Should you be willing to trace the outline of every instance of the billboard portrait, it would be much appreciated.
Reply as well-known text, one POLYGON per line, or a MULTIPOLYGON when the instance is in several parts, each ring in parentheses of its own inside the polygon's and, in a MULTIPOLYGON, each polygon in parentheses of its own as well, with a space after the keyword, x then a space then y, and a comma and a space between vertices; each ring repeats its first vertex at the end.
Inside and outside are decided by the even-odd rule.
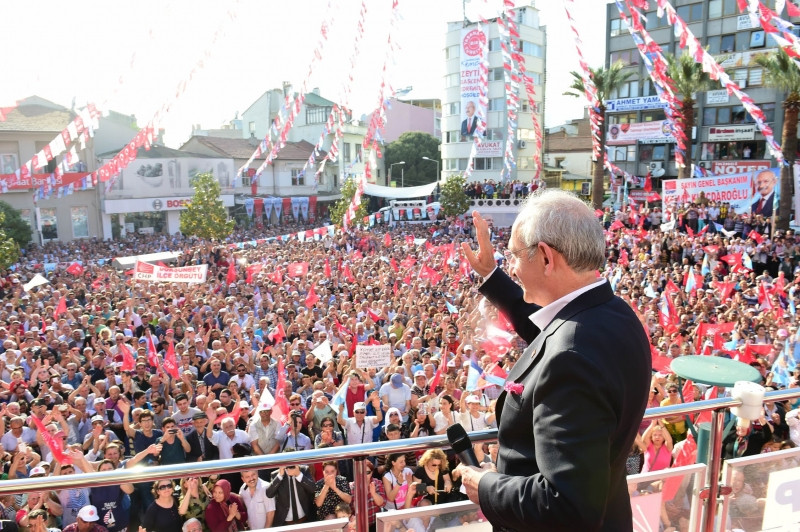
POLYGON ((755 172, 752 182, 753 186, 753 194, 750 207, 750 213, 756 215, 761 215, 768 218, 778 213, 778 209, 780 194, 780 168, 773 168, 771 169, 766 169, 755 172))
POLYGON ((223 190, 232 187, 235 171, 232 159, 191 157, 180 158, 143 158, 135 160, 127 167, 122 170, 118 179, 114 182, 109 195, 122 195, 136 197, 146 197, 180 195, 191 195, 193 191, 190 182, 193 177, 201 173, 211 173, 216 177, 223 190))
POLYGON ((463 28, 461 35, 460 68, 460 86, 461 96, 460 101, 461 119, 460 141, 468 141, 475 133, 484 129, 478 127, 481 117, 486 117, 486 109, 480 109, 480 66, 483 53, 488 41, 486 31, 481 27, 463 28))

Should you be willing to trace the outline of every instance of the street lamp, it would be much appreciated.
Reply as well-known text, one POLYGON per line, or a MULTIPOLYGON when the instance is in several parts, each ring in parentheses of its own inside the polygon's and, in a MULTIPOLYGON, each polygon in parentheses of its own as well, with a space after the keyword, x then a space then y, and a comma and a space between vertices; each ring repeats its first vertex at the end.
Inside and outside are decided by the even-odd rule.
MULTIPOLYGON (((392 167, 396 165, 405 165, 405 161, 399 161, 401 162, 394 163, 390 165, 389 176, 391 182, 392 167)), ((404 187, 404 169, 401 168, 401 188, 404 187)))
POLYGON ((423 156, 422 159, 427 161, 434 162, 436 165, 436 177, 435 182, 437 183, 435 197, 436 195, 436 200, 438 201, 439 192, 440 186, 440 181, 439 164, 440 164, 438 160, 434 160, 426 156, 423 156))

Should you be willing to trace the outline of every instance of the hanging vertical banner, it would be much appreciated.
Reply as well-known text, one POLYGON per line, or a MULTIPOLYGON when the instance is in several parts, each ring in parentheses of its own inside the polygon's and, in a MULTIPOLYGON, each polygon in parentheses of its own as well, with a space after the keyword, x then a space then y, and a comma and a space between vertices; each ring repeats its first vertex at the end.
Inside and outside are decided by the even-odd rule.
MULTIPOLYGON (((795 191, 800 190, 800 163, 795 162, 793 166, 794 182, 795 191)), ((800 193, 794 193, 794 219, 796 220, 798 215, 800 215, 800 193)))
POLYGON ((479 126, 480 116, 486 116, 486 108, 478 108, 481 104, 480 68, 483 48, 487 42, 487 36, 485 30, 480 27, 464 28, 461 35, 460 72, 461 104, 460 104, 462 120, 460 133, 462 142, 469 141, 473 135, 482 133, 485 128, 479 126))
POLYGON ((309 199, 308 197, 298 197, 300 210, 303 220, 308 221, 309 199))
POLYGON ((317 204, 317 196, 310 196, 309 199, 308 208, 309 222, 313 222, 316 220, 317 204))
POLYGON ((254 199, 252 198, 246 198, 244 203, 246 212, 248 217, 252 219, 253 218, 254 208, 254 199))
POLYGON ((254 198, 254 211, 256 219, 260 220, 264 211, 264 200, 261 198, 254 198))
POLYGON ((300 198, 298 197, 294 197, 292 198, 291 199, 291 206, 292 214, 295 220, 299 220, 300 208, 300 198))
POLYGON ((292 198, 282 198, 282 205, 283 215, 284 221, 290 221, 293 213, 292 206, 292 198))
POLYGON ((283 203, 281 198, 271 198, 272 205, 277 221, 280 222, 281 220, 281 216, 283 203))

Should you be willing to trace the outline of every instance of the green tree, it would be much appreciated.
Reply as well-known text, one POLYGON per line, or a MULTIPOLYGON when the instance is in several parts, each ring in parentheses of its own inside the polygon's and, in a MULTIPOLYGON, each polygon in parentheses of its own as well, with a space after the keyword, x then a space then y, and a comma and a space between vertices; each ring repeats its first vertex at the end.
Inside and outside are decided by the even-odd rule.
POLYGON ((438 167, 441 168, 441 157, 439 149, 440 140, 433 136, 424 132, 413 131, 403 133, 398 139, 388 144, 384 151, 384 157, 387 177, 392 164, 402 162, 406 164, 394 166, 392 173, 392 180, 396 182, 398 186, 404 186, 408 187, 429 184, 438 180, 436 175, 437 165, 422 158, 426 157, 439 163, 438 167))
POLYGON ((190 183, 194 191, 193 198, 185 210, 180 213, 180 231, 185 236, 195 236, 206 239, 214 238, 220 240, 229 236, 233 232, 235 221, 228 218, 228 214, 220 198, 221 187, 212 173, 201 173, 191 178, 190 183))
POLYGON ((695 62, 694 57, 684 52, 682 55, 676 57, 671 55, 666 56, 668 64, 667 74, 673 81, 681 102, 680 111, 684 119, 682 128, 689 148, 685 154, 685 167, 679 168, 678 177, 683 179, 691 177, 691 166, 693 162, 691 148, 692 130, 695 125, 695 93, 711 90, 716 84, 707 73, 703 71, 702 64, 695 62))
POLYGON ((0 224, 0 228, 5 234, 9 238, 13 239, 19 247, 23 248, 29 244, 32 238, 32 229, 28 222, 24 220, 16 209, 7 203, 0 201, 0 211, 4 215, 4 219, 0 224))
MULTIPOLYGON (((633 73, 632 71, 622 72, 625 65, 619 60, 608 68, 590 68, 591 79, 597 90, 600 137, 600 156, 594 162, 592 181, 592 204, 595 209, 602 208, 604 193, 604 167, 606 110, 605 103, 628 79, 633 73)), ((578 97, 584 97, 584 84, 580 74, 572 71, 573 82, 570 86, 570 90, 563 94, 578 97)))
MULTIPOLYGON (((349 177, 342 185, 341 190, 342 198, 337 201, 330 209, 330 217, 333 224, 341 226, 344 215, 351 203, 357 189, 357 182, 355 178, 349 177)), ((356 212, 355 223, 361 223, 363 217, 368 214, 366 197, 362 196, 362 201, 356 212)))
POLYGON ((458 216, 467 212, 471 204, 470 200, 465 192, 466 179, 461 175, 449 175, 441 188, 440 201, 442 210, 446 216, 458 216))
POLYGON ((0 268, 4 269, 17 262, 20 255, 19 247, 16 241, 9 236, 7 236, 4 228, 6 216, 4 211, 0 210, 0 268))
POLYGON ((791 173, 796 157, 797 143, 798 115, 800 111, 800 71, 785 51, 781 49, 777 52, 757 57, 756 62, 763 67, 765 80, 767 85, 785 92, 786 96, 783 102, 784 115, 781 145, 786 164, 781 167, 780 180, 779 214, 776 224, 778 229, 788 230, 792 211, 793 182, 791 173))

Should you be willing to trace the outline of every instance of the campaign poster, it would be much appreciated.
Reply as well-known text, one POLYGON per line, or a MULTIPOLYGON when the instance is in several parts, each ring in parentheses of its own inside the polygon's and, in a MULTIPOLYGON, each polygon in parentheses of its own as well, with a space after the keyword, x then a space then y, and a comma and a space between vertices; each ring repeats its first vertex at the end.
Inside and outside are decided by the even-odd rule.
POLYGON ((486 108, 480 108, 480 66, 484 49, 488 38, 485 30, 480 27, 469 27, 463 29, 461 35, 460 67, 461 111, 461 141, 470 141, 475 133, 484 129, 478 127, 481 117, 486 117, 486 108))
POLYGON ((739 214, 758 214, 767 218, 776 213, 780 196, 780 168, 773 168, 735 174, 712 176, 697 178, 666 180, 662 182, 662 197, 665 204, 678 203, 688 203, 697 202, 701 191, 708 200, 729 204, 733 211, 739 214))

